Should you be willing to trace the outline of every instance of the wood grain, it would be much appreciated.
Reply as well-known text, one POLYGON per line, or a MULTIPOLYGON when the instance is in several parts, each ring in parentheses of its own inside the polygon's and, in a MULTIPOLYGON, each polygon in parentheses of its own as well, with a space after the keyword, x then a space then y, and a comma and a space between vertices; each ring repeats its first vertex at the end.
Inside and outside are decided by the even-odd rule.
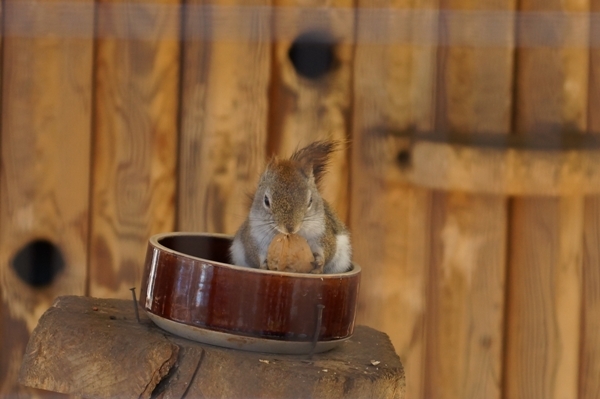
POLYGON ((457 193, 435 193, 433 201, 432 244, 430 286, 428 293, 426 397, 447 398, 501 398, 502 357, 506 235, 506 199, 457 193))
POLYGON ((93 0, 81 0, 73 3, 80 12, 79 17, 83 31, 81 36, 68 36, 55 31, 44 23, 56 18, 60 2, 40 1, 33 7, 24 8, 17 2, 6 2, 3 7, 4 17, 12 21, 34 21, 37 28, 47 31, 44 36, 34 34, 27 36, 9 35, 3 38, 2 77, 2 105, 0 157, 0 348, 0 396, 32 396, 33 392, 17 385, 17 374, 28 337, 43 312, 58 294, 84 294, 87 270, 87 238, 88 232, 90 129, 92 94, 92 70, 93 0), (34 239, 46 239, 57 246, 65 260, 65 267, 50 285, 35 289, 20 280, 11 266, 12 259, 19 250, 34 239))
POLYGON ((142 313, 139 324, 136 320, 131 300, 104 299, 73 296, 62 296, 57 298, 40 319, 27 346, 18 379, 24 385, 81 397, 109 398, 122 397, 149 399, 154 389, 176 364, 180 348, 158 328, 154 327, 146 315, 142 313))
MULTIPOLYGON (((268 112, 268 90, 271 58, 270 35, 271 20, 268 8, 262 7, 241 8, 242 1, 219 1, 220 7, 211 8, 212 12, 202 13, 211 3, 195 0, 188 1, 184 21, 181 120, 177 229, 183 231, 195 231, 235 233, 247 215, 249 202, 248 197, 254 190, 265 164, 268 112)), ((254 6, 271 5, 268 0, 252 2, 254 6)))
MULTIPOLYGON (((577 397, 582 286, 581 277, 584 221, 584 197, 572 196, 557 199, 534 197, 516 198, 512 205, 508 283, 508 300, 505 366, 505 396, 512 398, 529 398, 533 397, 556 398, 577 397)), ((518 135, 557 133, 567 130, 585 131, 587 118, 588 52, 587 47, 561 47, 555 42, 555 46, 519 48, 516 56, 515 129, 518 135)), ((551 1, 527 0, 519 2, 520 11, 553 11, 563 15, 567 12, 589 12, 589 1, 551 1)), ((517 28, 518 39, 526 43, 531 32, 524 23, 517 28)), ((579 30, 588 28, 584 21, 565 30, 566 41, 579 30)))
MULTIPOLYGON (((506 261, 507 197, 450 191, 446 193, 434 192, 432 202, 433 214, 431 232, 432 241, 430 278, 428 294, 426 381, 425 398, 501 398, 501 386, 505 271, 506 261)), ((500 47, 486 46, 481 47, 454 45, 440 47, 438 54, 438 74, 436 90, 436 132, 457 132, 462 135, 477 134, 508 134, 511 124, 511 94, 513 74, 513 41, 514 23, 508 17, 498 31, 500 47)), ((468 32, 472 35, 479 35, 486 30, 482 18, 460 19, 449 13, 440 20, 440 42, 445 37, 459 37, 468 32)), ((473 0, 442 0, 440 7, 445 10, 457 11, 514 11, 516 1, 510 0, 481 3, 473 0)), ((420 161, 415 147, 413 166, 420 161)), ((447 165, 449 174, 454 172, 453 165, 447 165)), ((436 158, 429 158, 430 163, 440 160, 436 158)), ((483 163, 495 161, 488 158, 483 163)))
POLYGON ((581 356, 579 368, 579 398, 584 399, 600 398, 600 382, 597 377, 600 373, 600 337, 598 333, 600 329, 600 221, 600 200, 597 196, 586 199, 585 206, 584 237, 583 264, 583 310, 581 324, 581 356))
POLYGON ((505 364, 506 394, 510 397, 544 397, 553 398, 576 397, 577 392, 581 287, 581 265, 583 229, 583 202, 580 197, 555 199, 521 199, 513 206, 509 284, 509 303, 507 315, 507 343, 505 364))
POLYGON ((92 208, 91 222, 89 294, 98 297, 131 298, 130 288, 140 285, 148 239, 153 234, 173 230, 175 221, 175 200, 179 86, 179 0, 162 0, 127 2, 116 0, 101 0, 98 4, 98 22, 99 39, 96 46, 95 61, 95 81, 92 208))
POLYGON ((403 367, 387 336, 381 332, 365 326, 357 326, 355 333, 345 344, 334 350, 314 355, 309 362, 305 356, 272 354, 228 349, 199 343, 168 334, 156 327, 143 314, 141 324, 135 321, 130 301, 67 296, 58 298, 53 307, 46 312, 36 328, 29 344, 21 372, 21 380, 25 385, 87 397, 159 397, 172 398, 189 397, 230 398, 366 398, 405 399, 405 381, 403 367), (160 380, 160 385, 153 389, 160 380))
POLYGON ((358 320, 388 333, 407 370, 407 398, 422 398, 424 386, 424 321, 426 302, 425 293, 428 259, 429 223, 429 192, 401 182, 404 154, 409 150, 409 141, 389 134, 385 130, 407 131, 412 130, 431 131, 433 124, 433 95, 435 79, 435 51, 433 46, 389 41, 390 33, 400 26, 411 37, 425 26, 435 26, 432 20, 393 20, 401 14, 394 11, 410 8, 420 9, 435 8, 436 1, 358 1, 360 12, 357 22, 357 46, 355 51, 353 116, 351 168, 351 201, 350 224, 353 236, 354 260, 363 267, 358 320), (373 21, 377 21, 378 29, 373 30, 373 21))
MULTIPOLYGON (((600 321, 600 196, 596 195, 587 197, 585 201, 583 256, 583 287, 581 331, 581 342, 579 372, 579 399, 600 399, 600 381, 597 377, 600 373, 600 321)), ((590 64, 588 93, 589 97, 588 110, 588 131, 596 136, 600 136, 600 50, 597 45, 590 50, 590 64)), ((597 38, 600 31, 600 27, 597 22, 591 26, 590 39, 597 38)), ((597 14, 600 10, 600 0, 591 0, 591 11, 597 14)))
POLYGON ((417 140, 413 145, 411 169, 407 171, 407 180, 416 185, 433 189, 508 196, 531 196, 596 195, 600 193, 600 149, 581 146, 569 149, 511 148, 502 147, 498 148, 417 140))
POLYGON ((349 146, 346 144, 350 135, 350 110, 352 102, 352 87, 351 83, 353 62, 354 16, 352 0, 339 0, 329 1, 323 0, 311 1, 308 8, 306 1, 296 0, 275 0, 274 29, 275 39, 269 115, 269 153, 280 154, 288 157, 293 151, 319 139, 331 138, 342 142, 340 149, 333 154, 331 162, 322 184, 322 193, 343 221, 347 221, 348 205, 348 160, 349 146), (312 79, 304 77, 297 73, 288 53, 295 39, 299 36, 309 32, 319 32, 333 43, 334 62, 330 71, 320 78, 312 79))

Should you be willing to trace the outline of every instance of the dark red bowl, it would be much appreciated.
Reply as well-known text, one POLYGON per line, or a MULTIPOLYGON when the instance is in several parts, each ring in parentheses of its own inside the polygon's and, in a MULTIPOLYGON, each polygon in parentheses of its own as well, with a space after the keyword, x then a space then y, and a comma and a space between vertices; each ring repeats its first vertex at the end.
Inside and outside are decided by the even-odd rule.
POLYGON ((229 247, 233 238, 225 235, 193 233, 167 233, 153 236, 149 241, 141 292, 140 303, 157 325, 175 334, 206 343, 249 350, 284 353, 308 353, 313 349, 317 352, 330 349, 349 338, 353 334, 361 271, 359 265, 353 265, 353 269, 347 273, 318 275, 270 271, 229 265, 229 247))

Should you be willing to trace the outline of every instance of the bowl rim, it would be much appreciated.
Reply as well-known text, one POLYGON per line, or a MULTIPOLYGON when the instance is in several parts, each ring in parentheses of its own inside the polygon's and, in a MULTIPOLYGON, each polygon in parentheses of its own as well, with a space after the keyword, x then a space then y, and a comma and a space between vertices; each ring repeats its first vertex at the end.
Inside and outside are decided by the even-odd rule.
POLYGON ((351 262, 352 270, 340 273, 324 274, 298 273, 259 269, 255 268, 236 265, 198 257, 171 249, 160 243, 159 241, 167 237, 187 236, 206 237, 213 237, 223 239, 228 239, 232 240, 233 236, 228 234, 216 233, 190 232, 181 231, 179 232, 171 232, 154 234, 149 238, 148 243, 156 249, 181 257, 190 258, 198 261, 205 262, 222 267, 228 268, 242 272, 247 272, 278 276, 288 276, 298 278, 326 279, 335 278, 352 278, 361 273, 361 267, 354 262, 351 262))

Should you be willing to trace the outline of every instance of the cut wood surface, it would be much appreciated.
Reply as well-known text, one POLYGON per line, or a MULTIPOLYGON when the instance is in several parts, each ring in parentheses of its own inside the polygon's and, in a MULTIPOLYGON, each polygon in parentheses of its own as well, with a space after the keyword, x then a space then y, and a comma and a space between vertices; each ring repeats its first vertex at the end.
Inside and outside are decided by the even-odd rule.
MULTIPOLYGON (((92 94, 92 70, 93 0, 77 0, 72 3, 80 10, 81 38, 56 34, 43 36, 32 35, 3 37, 0 183, 0 397, 31 397, 34 393, 19 386, 16 381, 19 367, 28 337, 41 315, 59 293, 83 294, 85 289, 88 230, 90 129, 92 94), (64 259, 64 268, 47 287, 33 288, 18 277, 11 265, 17 252, 35 240, 46 240, 56 246, 64 259)), ((33 7, 24 8, 19 2, 7 2, 3 7, 3 16, 13 21, 37 21, 36 28, 50 33, 53 29, 43 22, 55 20, 60 4, 54 1, 40 1, 33 7)), ((44 258, 37 266, 43 273, 50 260, 44 258)))
POLYGON ((278 154, 288 156, 296 150, 316 140, 329 138, 341 141, 342 145, 334 154, 322 183, 322 194, 330 203, 343 221, 347 221, 348 203, 348 159, 350 127, 350 110, 352 99, 351 83, 353 59, 354 19, 353 0, 313 1, 310 8, 301 7, 307 3, 301 0, 275 0, 274 31, 275 39, 269 115, 269 155, 278 154), (333 55, 332 66, 322 76, 313 78, 305 77, 297 72, 289 54, 295 40, 305 34, 312 34, 313 46, 320 39, 326 44, 331 44, 333 55))
POLYGON ((42 317, 28 344, 20 375, 20 382, 25 385, 47 390, 86 397, 134 397, 149 398, 153 390, 178 360, 179 347, 155 329, 149 329, 150 321, 144 316, 144 324, 137 324, 132 300, 98 299, 73 297, 59 297, 42 317))
MULTIPOLYGON (((249 207, 248 195, 254 191, 260 174, 264 168, 268 118, 268 91, 271 56, 271 19, 266 7, 237 8, 228 6, 244 5, 243 1, 227 1, 213 2, 225 7, 215 7, 212 12, 207 12, 206 1, 192 0, 186 2, 187 7, 184 15, 181 116, 177 229, 181 231, 201 231, 233 234, 237 230, 247 215, 249 207)), ((271 5, 269 0, 252 2, 254 6, 271 5)))
MULTIPOLYGON (((502 351, 506 253, 507 197, 482 195, 477 191, 467 194, 458 192, 450 185, 447 192, 434 192, 432 205, 433 213, 431 231, 431 266, 428 296, 425 398, 480 398, 499 399, 501 395, 502 351)), ((514 25, 508 17, 496 32, 502 45, 497 47, 441 46, 438 52, 436 112, 435 130, 442 133, 459 132, 465 136, 476 134, 507 135, 511 128, 511 93, 513 81, 513 39, 514 25)), ((440 19, 440 39, 482 34, 486 29, 478 19, 465 20, 448 15, 440 19)), ((445 10, 514 11, 515 0, 505 0, 483 3, 471 0, 441 0, 440 8, 445 10)), ((439 167, 440 154, 425 151, 418 143, 412 154, 412 165, 414 176, 422 164, 432 164, 439 167)), ((437 169, 437 173, 451 175, 457 171, 457 163, 449 163, 437 169)), ((422 182, 432 181, 430 174, 422 182)), ((428 148, 437 148, 432 142, 428 148)))
POLYGON ((177 151, 179 64, 179 31, 180 21, 178 0, 162 0, 131 2, 101 0, 98 4, 98 22, 99 39, 96 43, 95 70, 95 112, 94 123, 92 205, 90 251, 90 279, 89 294, 98 297, 130 298, 129 288, 140 284, 148 238, 153 234, 174 230, 175 219, 175 171, 177 151))
POLYGON ((152 324, 145 314, 141 314, 141 324, 136 321, 132 301, 69 296, 58 298, 50 309, 42 317, 30 340, 21 369, 20 382, 28 386, 86 397, 137 397, 148 398, 151 394, 163 398, 197 397, 226 398, 231 397, 318 398, 404 398, 405 383, 402 365, 386 335, 368 327, 358 326, 350 339, 335 349, 311 357, 249 352, 210 346, 179 338, 162 331, 152 324))
POLYGON ((359 1, 354 71, 351 172, 351 200, 350 225, 353 236, 354 260, 363 267, 358 320, 388 333, 407 370, 407 397, 414 399, 423 396, 424 338, 424 315, 426 303, 426 283, 428 259, 429 223, 429 193, 425 190, 413 187, 400 181, 408 141, 379 131, 388 129, 402 132, 409 130, 430 131, 433 126, 433 97, 435 78, 435 48, 431 46, 392 42, 388 40, 399 28, 411 38, 425 27, 435 27, 434 21, 421 19, 394 20, 391 16, 401 16, 400 11, 410 7, 426 9, 436 8, 437 1, 424 0, 420 1, 359 1), (372 29, 375 20, 379 29, 372 29))
MULTIPOLYGON (((557 199, 547 199, 536 197, 518 198, 513 201, 510 227, 507 318, 504 375, 504 396, 511 398, 573 398, 578 396, 582 284, 581 280, 583 252, 584 200, 582 195, 557 199)), ((587 119, 587 99, 589 51, 586 47, 551 47, 519 48, 516 55, 515 130, 517 134, 557 133, 566 130, 585 131, 587 119)), ((554 11, 562 15, 568 12, 589 12, 590 1, 523 0, 519 2, 520 11, 554 11)), ((585 19, 566 27, 562 40, 570 40, 589 27, 585 19)), ((517 28, 517 36, 525 42, 531 32, 523 21, 517 28)))

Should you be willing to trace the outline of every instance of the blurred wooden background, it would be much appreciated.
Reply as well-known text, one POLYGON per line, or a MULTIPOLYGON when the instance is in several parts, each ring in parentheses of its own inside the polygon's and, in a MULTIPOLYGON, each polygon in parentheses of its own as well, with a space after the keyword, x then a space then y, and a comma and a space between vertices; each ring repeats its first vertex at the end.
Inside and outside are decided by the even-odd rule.
MULTIPOLYGON (((154 233, 174 230, 234 233, 246 214, 246 193, 251 192, 268 157, 274 153, 289 155, 297 146, 325 136, 350 140, 347 148, 336 155, 323 192, 352 230, 356 261, 364 268, 358 322, 388 332, 406 368, 409 398, 600 398, 600 195, 592 173, 578 173, 584 155, 594 164, 594 148, 563 147, 571 135, 600 133, 600 0, 380 0, 256 0, 251 2, 183 0, 2 0, 0 167, 0 397, 29 397, 32 393, 15 382, 28 335, 55 296, 67 294, 130 298, 129 287, 139 286, 147 238, 154 233), (548 163, 531 173, 533 183, 514 190, 501 184, 491 192, 469 177, 500 159, 484 156, 454 182, 443 185, 410 174, 419 162, 435 166, 438 159, 415 156, 420 133, 435 132, 451 144, 455 133, 483 140, 488 134, 509 142, 544 144, 525 154, 542 160, 547 155, 584 180, 567 179, 545 191, 536 189, 536 179, 552 178, 548 163), (302 76, 302 66, 290 60, 290 49, 300 34, 320 31, 331 45, 333 62, 317 77, 302 76)), ((446 176, 452 162, 432 169, 433 177, 446 176)), ((491 150, 503 155, 506 145, 491 150)))

